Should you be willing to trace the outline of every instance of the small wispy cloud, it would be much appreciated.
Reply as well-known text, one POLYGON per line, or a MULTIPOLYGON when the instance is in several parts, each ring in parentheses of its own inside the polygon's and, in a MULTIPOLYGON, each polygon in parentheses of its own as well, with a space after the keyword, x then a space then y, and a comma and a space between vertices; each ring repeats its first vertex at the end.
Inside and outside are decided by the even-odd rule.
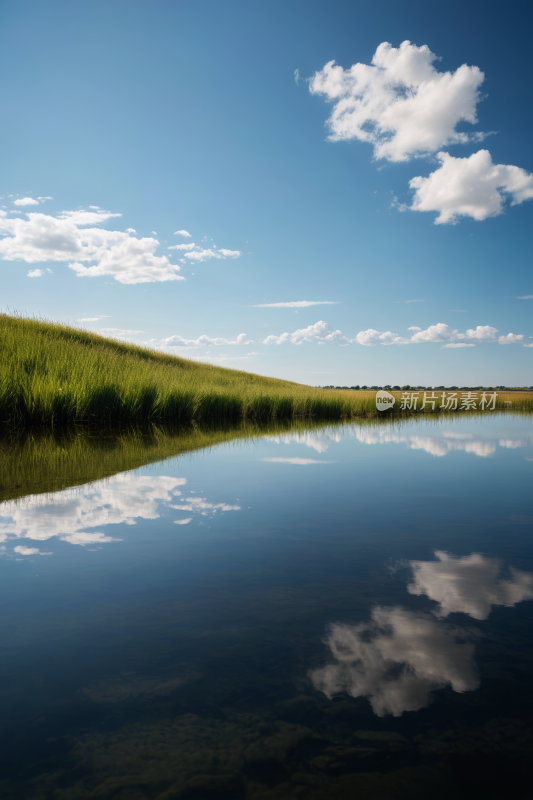
POLYGON ((52 555, 52 552, 42 552, 37 548, 20 545, 14 548, 14 552, 15 552, 21 555, 39 555, 43 556, 52 555))
POLYGON ((303 458, 295 457, 266 457, 260 460, 265 462, 278 463, 285 463, 295 465, 329 464, 336 462, 334 462, 303 458))
POLYGON ((140 330, 130 330, 111 327, 106 328, 102 328, 94 332, 100 334, 104 334, 119 338, 136 335, 145 332, 140 330))
POLYGON ((107 318, 111 318, 110 316, 106 315, 96 315, 98 316, 90 317, 84 317, 77 320, 75 321, 80 322, 97 322, 102 319, 107 318))
POLYGON ((533 295, 528 295, 524 296, 520 296, 516 298, 526 300, 533 299, 533 295))
POLYGON ((184 237, 191 237, 191 235, 188 231, 184 230, 179 230, 175 232, 174 231, 174 235, 180 235, 184 237))
POLYGON ((257 304, 251 307, 278 308, 305 308, 317 305, 325 305, 340 304, 340 301, 292 301, 290 302, 283 302, 264 304, 257 304))
POLYGON ((231 340, 221 337, 211 337, 204 335, 200 336, 196 340, 192 339, 187 339, 179 335, 175 335, 162 339, 153 339, 145 343, 151 347, 159 347, 163 348, 178 347, 189 349, 206 346, 248 345, 254 340, 246 340, 246 333, 240 333, 235 340, 231 340))
POLYGON ((441 349, 446 349, 467 348, 473 347, 477 346, 475 344, 459 343, 451 343, 444 345, 441 349))
POLYGON ((300 77, 300 72, 298 68, 294 70, 294 78, 296 85, 299 85, 300 77))
POLYGON ((394 303, 399 304, 408 304, 425 302, 425 300, 423 299, 408 299, 410 300, 400 301, 394 301, 394 303))

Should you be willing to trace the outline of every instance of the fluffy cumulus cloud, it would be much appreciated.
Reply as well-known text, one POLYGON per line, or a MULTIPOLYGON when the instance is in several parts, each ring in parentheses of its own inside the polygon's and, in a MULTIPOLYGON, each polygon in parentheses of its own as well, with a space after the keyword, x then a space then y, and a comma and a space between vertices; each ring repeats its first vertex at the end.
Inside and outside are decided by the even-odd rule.
POLYGON ((433 65, 437 58, 426 45, 418 47, 405 40, 398 49, 385 42, 379 45, 370 65, 358 63, 345 70, 331 61, 310 80, 309 89, 314 94, 320 94, 333 103, 333 109, 328 121, 330 132, 329 138, 334 141, 355 139, 373 144, 375 157, 397 162, 425 154, 433 153, 447 145, 481 140, 484 134, 457 132, 456 127, 459 122, 477 123, 476 106, 480 98, 479 88, 485 77, 478 67, 462 65, 454 72, 439 72, 433 65))
POLYGON ((191 237, 191 234, 185 230, 179 230, 175 232, 174 231, 174 235, 180 235, 184 237, 189 238, 191 237))
POLYGON ((326 321, 319 321, 318 322, 303 329, 296 330, 292 333, 284 333, 278 336, 272 335, 268 336, 263 342, 263 344, 281 344, 287 342, 299 345, 306 341, 315 341, 322 344, 335 342, 342 343, 350 343, 351 340, 344 336, 340 330, 332 331, 326 321))
MULTIPOLYGON (((488 325, 481 326, 462 332, 443 323, 438 323, 425 329, 414 326, 407 329, 412 332, 411 336, 405 336, 389 331, 380 331, 372 328, 361 331, 351 340, 339 330, 331 330, 329 324, 324 321, 319 321, 313 325, 297 330, 292 333, 286 332, 278 336, 270 335, 264 340, 262 344, 281 344, 285 343, 300 344, 307 341, 314 341, 319 344, 334 343, 344 346, 355 343, 365 346, 418 344, 428 342, 441 343, 446 347, 471 347, 480 342, 487 342, 496 341, 497 329, 488 325)), ((522 334, 515 335, 511 333, 506 336, 499 336, 500 344, 521 342, 524 338, 522 334)))
POLYGON ((253 305, 254 307, 265 308, 305 308, 317 305, 326 305, 339 304, 339 301, 292 301, 290 302, 285 302, 262 304, 253 305))
MULTIPOLYGON (((404 337, 396 333, 389 331, 384 332, 372 329, 359 332, 353 341, 365 346, 400 344, 413 344, 429 342, 444 343, 444 347, 461 347, 474 346, 475 343, 495 341, 498 330, 490 325, 478 326, 474 329, 469 329, 463 333, 443 323, 429 326, 426 330, 413 326, 408 329, 414 333, 409 337, 404 337)), ((514 343, 523 341, 523 334, 517 335, 511 333, 506 336, 499 336, 499 343, 514 343)))
POLYGON ((342 624, 332 624, 326 641, 336 662, 310 673, 313 685, 329 697, 345 691, 353 697, 368 697, 372 708, 377 716, 388 714, 399 716, 406 711, 416 711, 430 704, 432 691, 449 686, 458 693, 476 689, 479 683, 472 642, 458 642, 460 630, 437 621, 429 615, 399 608, 378 606, 373 611, 369 622, 353 626, 342 624))
POLYGON ((230 340, 220 337, 211 337, 203 335, 195 339, 187 339, 179 335, 175 335, 162 339, 154 339, 150 340, 146 343, 148 346, 162 348, 171 348, 176 347, 189 349, 207 346, 250 345, 254 340, 246 340, 246 333, 240 333, 235 340, 230 340))
POLYGON ((524 338, 522 334, 517 335, 513 333, 510 333, 505 336, 499 336, 499 344, 504 344, 521 343, 524 338))
POLYGON ((14 548, 14 552, 21 555, 40 555, 44 556, 53 554, 50 552, 43 552, 38 548, 29 547, 20 545, 14 548))
POLYGON ((502 563, 499 559, 491 558, 475 553, 465 557, 456 558, 443 551, 435 551, 436 562, 412 561, 408 563, 413 571, 413 582, 408 585, 408 591, 415 595, 425 595, 439 604, 434 614, 440 617, 445 617, 454 612, 464 613, 478 620, 488 619, 492 606, 512 606, 526 599, 533 599, 533 574, 510 568, 508 579, 502 579, 502 563))
POLYGON ((19 206, 26 206, 39 205, 39 201, 33 198, 29 197, 22 197, 24 198, 19 198, 14 201, 14 205, 19 206))
POLYGON ((505 201, 508 197, 512 206, 533 198, 533 174, 516 166, 499 164, 493 164, 489 150, 481 150, 465 158, 456 158, 444 152, 436 154, 441 166, 427 177, 414 177, 410 182, 410 187, 416 191, 410 208, 415 211, 438 212, 435 224, 456 223, 460 217, 470 217, 479 221, 502 214, 505 201))
POLYGON ((0 233, 4 238, 0 239, 0 257, 13 261, 18 260, 30 264, 55 261, 66 263, 80 277, 93 277, 110 276, 124 284, 185 280, 179 273, 180 267, 172 264, 166 256, 155 256, 159 242, 152 238, 136 238, 125 231, 109 231, 99 226, 113 218, 121 215, 97 209, 62 212, 56 216, 35 212, 27 213, 26 218, 7 218, 6 211, 0 210, 0 233))

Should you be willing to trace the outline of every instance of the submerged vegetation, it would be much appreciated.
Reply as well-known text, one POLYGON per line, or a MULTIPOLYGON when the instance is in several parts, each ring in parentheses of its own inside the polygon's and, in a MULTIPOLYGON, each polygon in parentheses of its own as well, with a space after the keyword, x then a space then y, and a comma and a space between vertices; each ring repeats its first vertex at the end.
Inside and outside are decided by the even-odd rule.
MULTIPOLYGON (((73 423, 105 423, 170 421, 181 425, 194 421, 211 422, 234 422, 244 419, 262 420, 307 417, 331 419, 377 415, 374 392, 321 389, 291 382, 197 362, 103 337, 77 328, 51 322, 0 314, 0 422, 10 425, 53 425, 73 423)), ((512 393, 513 410, 523 408, 533 411, 533 395, 512 393)), ((509 399, 500 393, 496 407, 504 408, 509 399)), ((416 411, 400 411, 398 401, 394 409, 381 413, 408 414, 416 411)))

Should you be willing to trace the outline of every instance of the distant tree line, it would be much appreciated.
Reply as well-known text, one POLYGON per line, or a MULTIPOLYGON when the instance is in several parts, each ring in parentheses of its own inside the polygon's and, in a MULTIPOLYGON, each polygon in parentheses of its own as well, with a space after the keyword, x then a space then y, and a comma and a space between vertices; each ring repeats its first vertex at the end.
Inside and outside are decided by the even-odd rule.
POLYGON ((491 387, 483 386, 465 386, 461 387, 455 386, 413 386, 409 385, 399 386, 384 385, 380 386, 375 385, 371 386, 364 385, 346 386, 337 386, 329 385, 316 388, 342 390, 380 390, 382 389, 396 391, 435 391, 439 390, 454 391, 533 391, 533 386, 525 387, 509 387, 500 385, 491 387))

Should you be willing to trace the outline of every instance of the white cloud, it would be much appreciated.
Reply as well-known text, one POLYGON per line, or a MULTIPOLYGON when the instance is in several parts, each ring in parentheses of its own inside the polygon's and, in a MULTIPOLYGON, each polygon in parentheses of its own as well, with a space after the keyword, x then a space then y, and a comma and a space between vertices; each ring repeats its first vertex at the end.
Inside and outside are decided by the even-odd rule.
POLYGON ((127 228, 126 231, 126 233, 136 234, 136 230, 132 228, 127 228))
POLYGON ((514 333, 510 333, 505 336, 500 336, 498 340, 500 344, 505 344, 518 343, 522 342, 524 337, 522 334, 518 335, 512 334, 514 333))
POLYGON ((100 315, 90 318, 86 318, 86 317, 78 319, 77 322, 96 322, 102 319, 106 318, 110 318, 109 316, 105 315, 100 315))
POLYGON ((372 346, 379 344, 401 344, 409 341, 395 333, 389 331, 381 332, 374 329, 368 329, 360 332, 356 335, 355 340, 359 345, 372 346))
POLYGON ((525 344, 522 346, 527 347, 533 347, 533 343, 529 344, 525 344))
POLYGON ((197 249, 185 253, 185 257, 193 261, 200 262, 212 259, 224 259, 228 257, 237 258, 242 255, 241 251, 228 250, 223 248, 217 249, 208 248, 204 249, 195 246, 197 249))
POLYGON ((331 61, 320 71, 314 75, 310 83, 310 93, 322 94, 335 104, 328 122, 331 141, 356 139, 373 144, 375 157, 395 161, 406 161, 413 157, 434 152, 447 145, 481 140, 485 134, 471 134, 456 132, 456 126, 461 120, 473 124, 477 123, 476 106, 480 99, 479 88, 485 77, 478 67, 462 65, 454 72, 438 72, 432 64, 437 58, 426 45, 418 47, 405 40, 398 49, 385 42, 379 45, 372 59, 372 65, 358 63, 346 70, 331 61))
POLYGON ((174 235, 180 235, 184 237, 191 237, 191 234, 185 230, 179 230, 175 232, 174 231, 174 235))
POLYGON ((179 525, 183 525, 187 524, 191 522, 193 518, 191 517, 180 520, 174 520, 174 523, 179 525))
POLYGON ((389 714, 399 716, 406 711, 416 711, 429 705, 432 691, 451 685, 454 691, 459 693, 475 690, 480 683, 474 659, 474 647, 472 643, 456 641, 461 630, 437 621, 429 615, 398 608, 378 606, 372 610, 371 621, 357 625, 332 624, 326 641, 336 662, 309 674, 315 688, 330 697, 341 692, 346 692, 353 697, 368 697, 374 713, 379 717, 389 714))
POLYGON ((436 155, 442 165, 426 178, 419 176, 411 179, 409 186, 416 190, 410 210, 439 212, 435 224, 456 223, 461 216, 467 216, 479 221, 503 213, 504 194, 510 196, 512 206, 533 198, 533 175, 525 170, 515 166, 493 164, 490 154, 487 150, 481 150, 466 158, 456 158, 442 151, 436 155))
POLYGON ((117 328, 111 327, 95 330, 96 333, 110 335, 116 337, 123 337, 127 336, 136 335, 144 332, 140 330, 128 330, 117 328))
POLYGON ((468 338, 480 340, 493 340, 497 332, 498 332, 496 328, 487 325, 485 326, 477 326, 476 329, 468 329, 466 332, 466 337, 468 338))
POLYGON ((511 577, 507 580, 501 580, 502 563, 499 559, 486 557, 476 553, 464 557, 456 558, 443 551, 434 551, 438 560, 433 562, 415 561, 408 562, 413 571, 414 581, 406 587, 410 593, 416 595, 424 594, 439 604, 435 612, 438 617, 445 617, 454 612, 462 612, 478 620, 487 620, 493 605, 510 607, 527 599, 533 599, 533 574, 510 568, 511 577))
POLYGON ((348 343, 351 341, 344 336, 340 330, 332 331, 326 321, 320 321, 303 329, 297 330, 291 334, 287 332, 277 336, 272 335, 267 337, 262 344, 281 344, 285 342, 290 342, 294 344, 301 344, 305 341, 332 342, 338 342, 342 341, 348 343))
MULTIPOLYGON (((407 330, 414 331, 412 337, 404 337, 390 331, 382 332, 372 329, 359 332, 353 341, 366 346, 398 344, 407 344, 429 342, 445 343, 445 347, 457 346, 455 342, 463 340, 494 341, 498 330, 490 325, 478 326, 474 329, 468 329, 464 334, 444 323, 438 323, 423 330, 414 325, 407 330)), ((473 346, 466 343, 463 346, 473 346)))
POLYGON ((193 249, 195 246, 194 242, 189 244, 180 244, 168 247, 169 250, 185 250, 185 251, 193 249))
POLYGON ((98 225, 119 215, 97 209, 61 212, 57 217, 37 212, 27 213, 27 219, 6 217, 6 212, 0 210, 0 233, 7 234, 0 242, 0 256, 8 260, 18 260, 30 263, 53 261, 65 262, 80 277, 98 277, 107 275, 124 284, 184 280, 182 276, 177 274, 181 268, 170 263, 167 257, 153 255, 159 243, 151 238, 136 239, 126 232, 105 230, 99 227, 85 227, 98 225), (81 262, 94 262, 91 266, 81 262))
POLYGON ((33 548, 21 545, 14 548, 14 552, 23 555, 52 555, 52 552, 42 552, 37 548, 33 548))
POLYGON ((464 348, 468 348, 475 347, 475 344, 459 343, 450 343, 445 345, 440 349, 444 349, 451 348, 449 349, 464 348))
POLYGON ((324 461, 312 459, 297 457, 267 457, 260 459, 265 462, 280 463, 285 463, 293 465, 327 464, 333 463, 335 462, 324 461))
POLYGON ((273 308, 306 308, 311 306, 320 305, 326 305, 339 304, 339 301, 294 301, 290 302, 284 302, 264 304, 257 304, 252 307, 273 308))
POLYGON ((39 205, 39 201, 30 197, 23 197, 25 198, 20 198, 14 201, 14 205, 19 206, 26 206, 39 205))
POLYGON ((299 69, 298 68, 294 70, 294 78, 296 85, 299 85, 300 75, 299 69))
POLYGON ((179 347, 192 348, 206 346, 246 345, 251 344, 254 340, 246 340, 246 334, 242 333, 237 336, 236 340, 230 340, 220 337, 209 337, 205 335, 200 336, 196 340, 188 339, 178 335, 175 335, 159 340, 152 339, 145 344, 154 347, 179 347))
POLYGON ((53 198, 48 196, 43 196, 45 197, 40 197, 36 198, 41 202, 44 202, 49 200, 53 200, 53 198))
POLYGON ((39 269, 33 269, 35 270, 30 270, 27 274, 28 277, 32 278, 36 278, 40 277, 44 274, 43 270, 39 269))
POLYGON ((533 295, 525 295, 527 296, 522 296, 516 298, 518 299, 522 299, 526 300, 533 299, 533 295))

